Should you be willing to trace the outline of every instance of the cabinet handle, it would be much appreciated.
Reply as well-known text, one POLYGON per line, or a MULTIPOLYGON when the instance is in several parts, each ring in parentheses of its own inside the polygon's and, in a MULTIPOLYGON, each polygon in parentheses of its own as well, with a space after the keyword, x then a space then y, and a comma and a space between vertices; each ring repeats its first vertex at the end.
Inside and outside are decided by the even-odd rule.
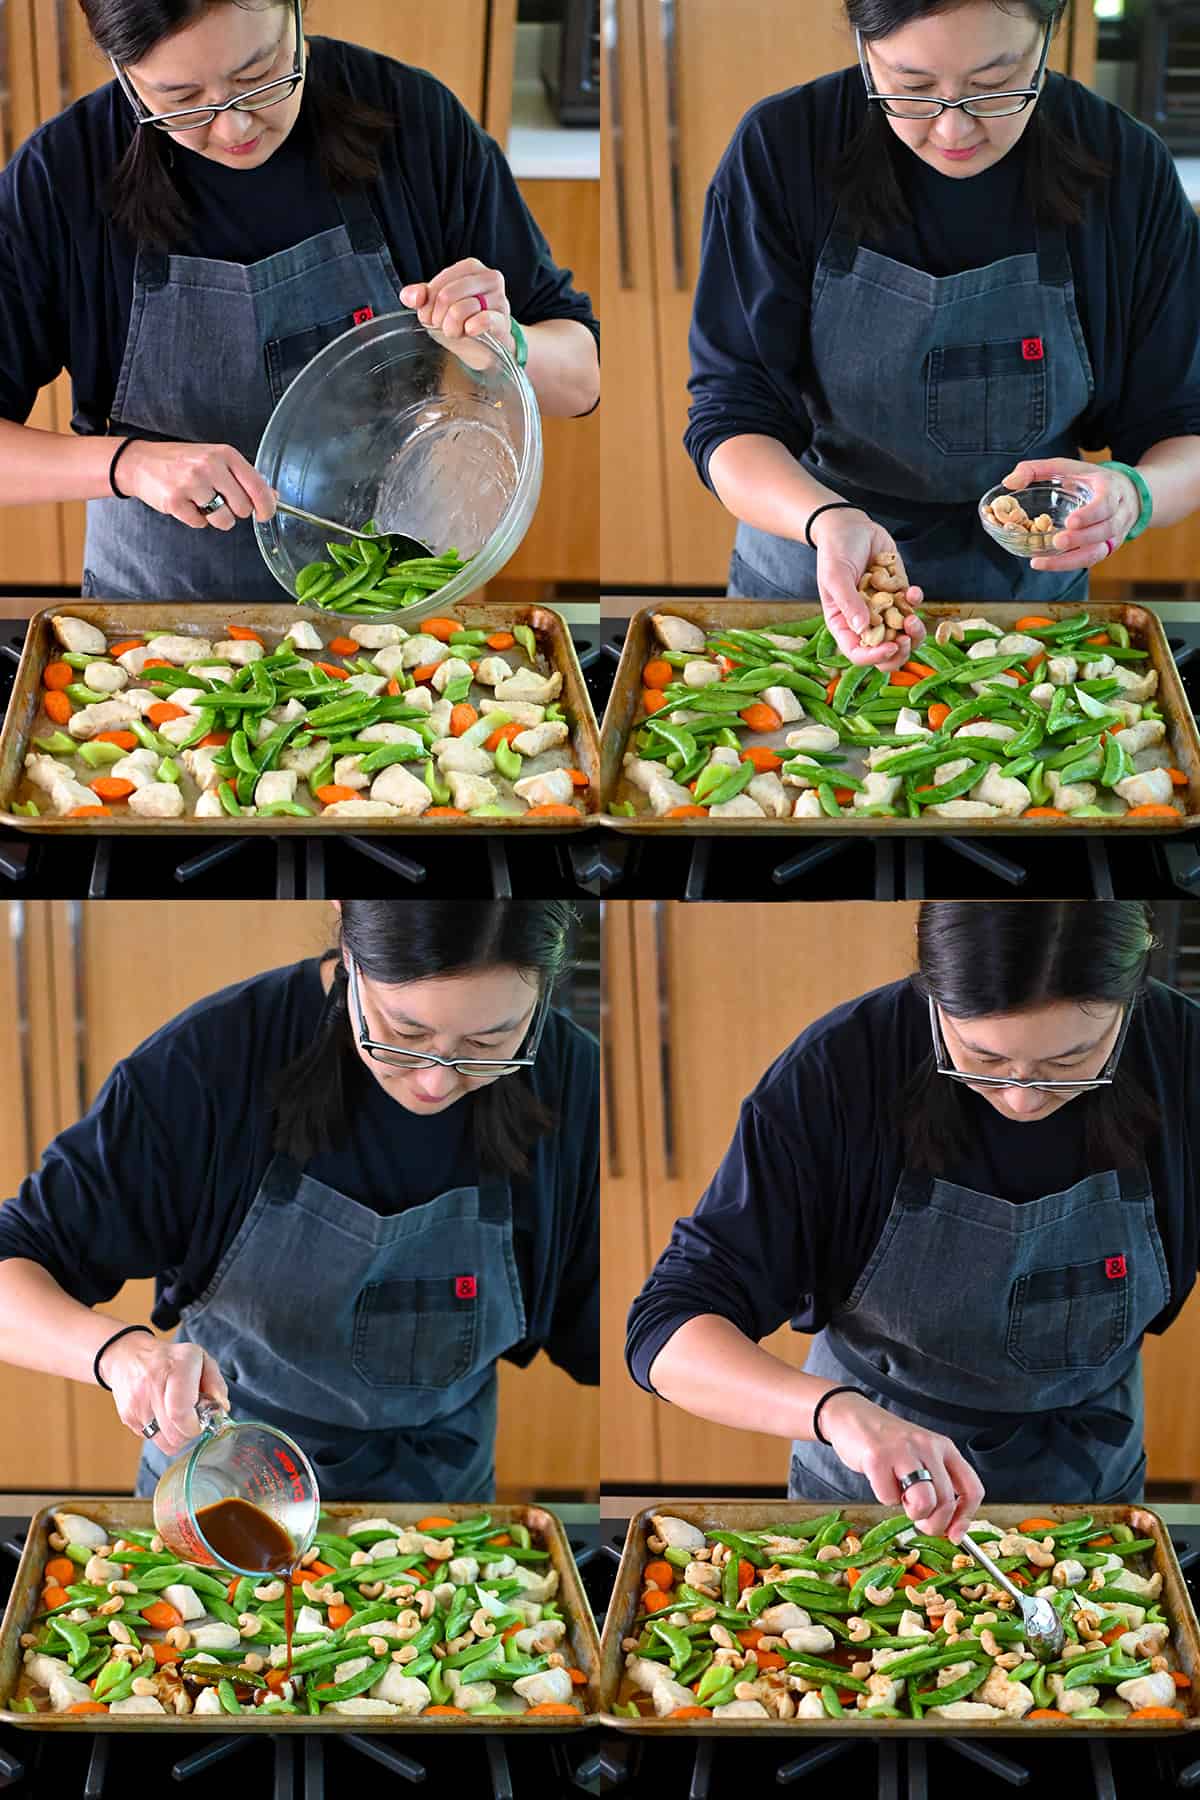
POLYGON ((664 1169, 668 1180, 677 1177, 673 1109, 673 1082, 670 1033, 670 1002, 665 902, 654 902, 654 924, 659 1045, 659 1068, 662 1103, 662 1122, 664 1169))
POLYGON ((73 1015, 72 1021, 77 1113, 80 1119, 87 1113, 89 1104, 87 1072, 87 1021, 85 975, 83 948, 83 902, 70 900, 67 904, 68 929, 71 949, 72 1003, 73 1015))
POLYGON ((604 38, 610 129, 610 142, 614 176, 613 189, 616 220, 618 275, 620 289, 629 290, 633 288, 626 181, 626 148, 620 67, 618 10, 621 0, 604 0, 602 29, 604 38))
POLYGON ((37 1165, 33 1107, 33 1079, 31 1045, 30 990, 26 933, 27 918, 25 902, 12 900, 8 902, 9 926, 15 990, 15 1024, 22 1095, 22 1114, 26 1171, 31 1173, 37 1165))
POLYGON ((672 255, 675 286, 678 291, 685 291, 682 203, 682 172, 681 168, 677 14, 675 0, 660 0, 660 17, 666 93, 666 120, 669 158, 669 183, 672 255))
POLYGON ((601 937, 605 947, 600 987, 600 1025, 605 1104, 608 1173, 614 1180, 622 1177, 620 1161, 617 1122, 617 1100, 614 1075, 609 984, 612 979, 612 957, 609 950, 609 917, 607 903, 602 901, 600 907, 601 937))
POLYGON ((10 37, 11 27, 6 0, 0 0, 0 163, 7 164, 14 149, 12 134, 10 37))

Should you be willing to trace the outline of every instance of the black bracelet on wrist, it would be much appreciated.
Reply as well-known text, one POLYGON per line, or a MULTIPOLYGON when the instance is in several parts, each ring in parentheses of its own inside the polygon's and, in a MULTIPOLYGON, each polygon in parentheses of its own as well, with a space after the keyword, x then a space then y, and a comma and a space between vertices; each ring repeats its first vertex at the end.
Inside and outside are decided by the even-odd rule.
POLYGON ((860 1390, 852 1386, 837 1386, 828 1390, 817 1403, 813 1416, 813 1427, 814 1435, 818 1441, 828 1447, 832 1447, 827 1439, 821 1432, 819 1424, 819 1418, 821 1410, 827 1401, 836 1395, 843 1392, 860 1393, 860 1390))
POLYGON ((109 471, 109 481, 113 496, 119 499, 125 499, 133 497, 124 493, 118 488, 115 478, 115 472, 120 459, 130 444, 141 439, 141 434, 134 433, 125 437, 114 453, 110 462, 109 471))
POLYGON ((817 548, 811 536, 811 527, 818 517, 823 513, 829 510, 844 508, 851 510, 863 510, 853 503, 842 501, 836 501, 824 504, 816 509, 809 517, 805 529, 805 537, 810 547, 817 548))
POLYGON ((128 1325, 119 1330, 106 1340, 99 1348, 96 1353, 93 1364, 93 1371, 97 1384, 106 1391, 112 1391, 109 1385, 100 1374, 99 1365, 101 1357, 108 1348, 122 1337, 134 1332, 146 1332, 153 1337, 155 1334, 145 1325, 128 1325))

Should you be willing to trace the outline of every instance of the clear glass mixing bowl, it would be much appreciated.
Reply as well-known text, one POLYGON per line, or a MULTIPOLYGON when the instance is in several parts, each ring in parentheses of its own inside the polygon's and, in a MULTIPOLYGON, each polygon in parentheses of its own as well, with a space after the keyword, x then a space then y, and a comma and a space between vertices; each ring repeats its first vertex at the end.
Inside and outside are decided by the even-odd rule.
MULTIPOLYGON (((285 501, 355 528, 374 518, 381 531, 401 530, 428 544, 436 555, 454 547, 471 564, 435 597, 445 605, 475 592, 498 572, 518 549, 533 517, 540 492, 543 460, 540 418, 533 390, 514 360, 491 335, 452 340, 422 326, 413 311, 397 311, 355 326, 321 351, 292 382, 267 423, 255 467, 285 501)), ((295 576, 307 563, 326 558, 330 533, 281 512, 255 529, 262 555, 283 588, 295 599, 295 576)))

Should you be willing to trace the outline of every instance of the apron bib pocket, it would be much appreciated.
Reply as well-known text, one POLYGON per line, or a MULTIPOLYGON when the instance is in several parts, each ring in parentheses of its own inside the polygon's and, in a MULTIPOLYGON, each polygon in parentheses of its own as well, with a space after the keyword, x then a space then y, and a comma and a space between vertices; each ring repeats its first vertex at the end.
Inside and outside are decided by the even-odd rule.
POLYGON ((930 350, 926 368, 926 428, 929 439, 944 454, 984 455, 1020 453, 1038 444, 1045 434, 1047 405, 1046 355, 1040 340, 1013 340, 941 347, 930 350))
POLYGON ((352 1360, 357 1373, 372 1386, 413 1386, 437 1389, 449 1387, 470 1372, 477 1359, 479 1299, 457 1294, 455 1277, 401 1278, 369 1285, 361 1292, 356 1306, 352 1360))
POLYGON ((1123 1257, 1032 1271, 1017 1278, 1011 1291, 1007 1345, 1009 1355, 1024 1370, 1041 1373, 1103 1366, 1126 1339, 1129 1285, 1123 1257))
POLYGON ((264 353, 267 378, 276 405, 296 377, 318 353, 355 325, 354 315, 343 313, 321 321, 310 328, 285 337, 271 339, 266 343, 264 353))

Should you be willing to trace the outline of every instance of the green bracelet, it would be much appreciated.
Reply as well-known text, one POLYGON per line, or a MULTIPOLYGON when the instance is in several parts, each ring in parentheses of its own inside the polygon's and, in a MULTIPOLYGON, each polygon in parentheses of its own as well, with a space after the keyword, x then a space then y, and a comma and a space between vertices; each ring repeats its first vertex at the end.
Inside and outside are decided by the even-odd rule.
POLYGON ((515 359, 518 367, 524 369, 527 363, 528 351, 528 342, 523 329, 515 318, 509 317, 509 329, 515 345, 515 359))
POLYGON ((1152 522, 1154 506, 1152 493, 1143 475, 1135 468, 1117 461, 1108 461, 1097 466, 1121 473, 1130 479, 1138 492, 1140 503, 1140 511, 1136 523, 1126 535, 1124 542, 1130 542, 1142 535, 1152 522))

